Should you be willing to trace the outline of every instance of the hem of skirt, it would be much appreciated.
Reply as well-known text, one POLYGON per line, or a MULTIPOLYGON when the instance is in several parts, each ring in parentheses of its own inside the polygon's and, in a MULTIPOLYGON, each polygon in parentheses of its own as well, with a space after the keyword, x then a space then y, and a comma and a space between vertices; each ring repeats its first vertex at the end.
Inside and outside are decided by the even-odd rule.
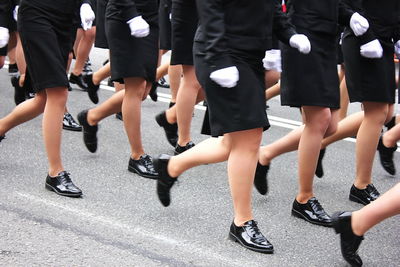
POLYGON ((339 109, 340 107, 340 105, 334 105, 323 103, 306 103, 302 104, 294 103, 286 103, 282 102, 281 105, 282 106, 287 106, 292 107, 299 108, 303 106, 311 106, 320 107, 324 107, 332 109, 339 109))
POLYGON ((270 124, 267 122, 268 123, 263 123, 259 125, 254 126, 240 127, 231 127, 230 129, 218 131, 213 131, 211 128, 211 134, 209 134, 213 137, 217 137, 222 136, 225 134, 242 131, 255 129, 260 128, 262 128, 264 132, 265 131, 270 128, 270 124))

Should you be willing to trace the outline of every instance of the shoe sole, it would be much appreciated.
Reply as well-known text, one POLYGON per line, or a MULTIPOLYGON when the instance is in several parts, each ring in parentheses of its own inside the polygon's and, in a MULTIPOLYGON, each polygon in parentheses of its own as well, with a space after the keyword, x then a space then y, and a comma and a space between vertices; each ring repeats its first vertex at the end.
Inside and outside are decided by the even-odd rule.
POLYGON ((81 132, 82 130, 82 128, 72 128, 63 126, 63 129, 66 130, 70 131, 81 132))
POLYGON ((274 250, 263 250, 250 247, 244 244, 235 236, 231 233, 229 233, 228 238, 234 242, 240 243, 239 244, 247 249, 257 252, 265 254, 273 254, 274 252, 274 250))
POLYGON ((138 175, 145 178, 156 180, 158 179, 158 176, 152 176, 139 173, 136 169, 130 166, 128 166, 128 171, 129 171, 138 175))
POLYGON ((349 200, 360 204, 366 205, 370 204, 363 201, 359 198, 355 196, 350 194, 349 196, 349 200))
POLYGON ((78 198, 82 196, 82 193, 78 194, 74 194, 62 193, 59 192, 53 187, 47 183, 46 182, 45 187, 46 189, 50 191, 52 191, 57 194, 62 196, 71 197, 78 198))
POLYGON ((295 217, 302 219, 310 223, 317 225, 326 227, 330 228, 334 227, 333 226, 332 222, 331 224, 320 223, 318 222, 311 221, 306 217, 302 215, 302 214, 297 211, 292 209, 291 214, 295 217))

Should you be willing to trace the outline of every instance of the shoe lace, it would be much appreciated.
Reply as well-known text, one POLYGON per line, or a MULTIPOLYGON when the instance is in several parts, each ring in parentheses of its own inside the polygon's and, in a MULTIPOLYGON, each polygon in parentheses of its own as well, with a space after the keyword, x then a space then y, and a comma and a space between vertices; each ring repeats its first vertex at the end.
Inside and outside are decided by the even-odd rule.
POLYGON ((69 173, 65 171, 61 173, 60 177, 63 183, 68 184, 72 184, 72 181, 70 177, 70 173, 69 173))
POLYGON ((371 195, 371 193, 375 195, 379 196, 380 194, 373 184, 369 184, 368 186, 367 184, 367 190, 371 195))
POLYGON ((317 199, 312 200, 314 201, 310 201, 310 205, 313 211, 317 214, 321 214, 325 213, 325 212, 322 206, 317 199))
POLYGON ((151 157, 148 155, 144 155, 143 157, 142 155, 143 163, 143 164, 146 168, 147 169, 152 172, 155 172, 154 165, 153 165, 151 157))
POLYGON ((262 242, 266 240, 265 238, 259 229, 256 221, 253 221, 253 224, 246 225, 247 231, 251 236, 252 237, 257 241, 262 242))

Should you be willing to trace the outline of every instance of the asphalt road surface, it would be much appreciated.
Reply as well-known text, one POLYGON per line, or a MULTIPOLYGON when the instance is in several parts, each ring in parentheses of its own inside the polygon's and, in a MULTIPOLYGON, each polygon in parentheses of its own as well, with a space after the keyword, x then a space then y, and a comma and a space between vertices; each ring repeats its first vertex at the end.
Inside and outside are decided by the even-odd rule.
MULTIPOLYGON (((201 166, 188 171, 180 177, 180 184, 173 188, 171 207, 165 208, 159 203, 155 190, 156 182, 128 172, 129 147, 122 123, 113 116, 102 121, 99 132, 99 148, 96 154, 89 153, 83 145, 82 133, 63 131, 62 153, 65 169, 72 173, 72 179, 85 193, 79 200, 61 197, 44 189, 47 166, 41 131, 41 116, 11 130, 0 144, 0 266, 347 266, 339 251, 339 239, 332 229, 316 226, 291 216, 290 211, 297 189, 297 173, 296 152, 286 154, 273 160, 269 174, 270 190, 268 196, 261 196, 254 189, 253 202, 255 219, 259 222, 260 229, 275 247, 274 255, 265 255, 249 251, 228 240, 228 230, 233 218, 226 171, 226 163, 201 166)), ((315 194, 327 211, 331 213, 341 210, 355 210, 363 207, 348 200, 348 195, 355 173, 355 140, 347 139, 331 145, 327 150, 324 162, 325 176, 321 179, 315 178, 315 194)), ((400 240, 399 217, 393 217, 368 232, 359 252, 366 266, 400 266, 399 250, 400 240)), ((156 104, 147 98, 142 104, 142 131, 144 147, 148 154, 173 153, 173 148, 167 143, 162 130, 155 122, 154 116, 168 107, 168 90, 160 89, 160 99, 156 104)), ((284 135, 301 123, 298 110, 280 106, 279 97, 269 101, 269 111, 272 127, 264 133, 263 143, 270 143, 284 135)), ((14 107, 13 92, 6 68, 0 71, 0 117, 6 116, 14 107)), ((381 167, 376 156, 373 171, 374 183, 382 194, 400 181, 398 175, 390 176, 381 167)), ((68 108, 74 116, 81 110, 93 106, 84 91, 74 88, 69 97, 68 108)), ((204 112, 201 106, 195 110, 192 127, 195 144, 208 137, 199 134, 204 112)), ((91 56, 95 70, 106 57, 105 51, 94 50, 91 56)), ((100 92, 100 101, 104 101, 114 93, 104 86, 100 92)), ((360 109, 358 104, 350 106, 350 113, 360 109)))

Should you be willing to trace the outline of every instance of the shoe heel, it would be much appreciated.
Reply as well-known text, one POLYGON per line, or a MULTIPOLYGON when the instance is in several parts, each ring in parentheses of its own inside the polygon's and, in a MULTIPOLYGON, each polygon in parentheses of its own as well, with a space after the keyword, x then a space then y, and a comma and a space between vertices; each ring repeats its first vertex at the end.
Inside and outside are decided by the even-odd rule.
POLYGON ((231 234, 233 233, 229 233, 228 235, 228 239, 234 242, 238 242, 237 238, 233 235, 231 234))
POLYGON ((45 188, 50 191, 54 191, 53 187, 52 187, 46 183, 45 184, 45 188))
POLYGON ((349 200, 351 201, 365 205, 368 205, 364 203, 360 200, 360 199, 352 195, 349 195, 349 200))
POLYGON ((299 213, 292 209, 291 212, 292 216, 303 219, 305 218, 299 214, 299 213))

